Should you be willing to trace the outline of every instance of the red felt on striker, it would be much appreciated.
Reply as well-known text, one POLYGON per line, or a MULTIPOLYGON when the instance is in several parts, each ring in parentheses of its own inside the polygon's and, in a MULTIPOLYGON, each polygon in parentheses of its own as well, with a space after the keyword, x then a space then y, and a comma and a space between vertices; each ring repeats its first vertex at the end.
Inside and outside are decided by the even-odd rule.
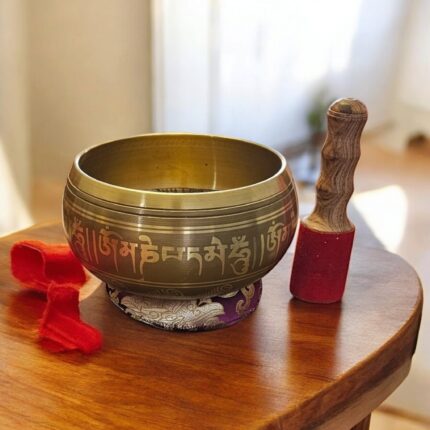
POLYGON ((347 276, 355 229, 347 232, 335 233, 314 231, 301 222, 299 230, 290 284, 290 291, 295 297, 306 302, 321 303, 331 303, 340 301, 343 295, 347 276))

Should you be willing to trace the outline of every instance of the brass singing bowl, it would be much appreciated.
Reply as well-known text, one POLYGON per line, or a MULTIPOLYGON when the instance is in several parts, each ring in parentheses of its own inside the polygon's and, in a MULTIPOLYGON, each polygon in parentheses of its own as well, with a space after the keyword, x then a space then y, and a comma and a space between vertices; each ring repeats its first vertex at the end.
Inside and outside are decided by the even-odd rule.
POLYGON ((297 195, 293 179, 284 157, 277 152, 264 146, 242 140, 208 135, 184 134, 149 134, 106 143, 86 150, 76 157, 68 178, 63 201, 63 222, 67 238, 73 251, 86 268, 111 286, 150 297, 175 299, 190 298, 202 298, 234 292, 261 278, 275 266, 290 245, 297 223, 297 195))

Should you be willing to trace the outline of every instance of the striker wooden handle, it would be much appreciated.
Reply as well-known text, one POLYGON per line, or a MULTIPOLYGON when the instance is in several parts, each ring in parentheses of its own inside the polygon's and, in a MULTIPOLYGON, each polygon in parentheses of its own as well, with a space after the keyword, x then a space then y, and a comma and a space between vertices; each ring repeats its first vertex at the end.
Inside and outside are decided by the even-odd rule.
POLYGON ((360 155, 360 140, 361 134, 367 120, 367 107, 358 100, 350 98, 343 98, 332 103, 327 112, 328 126, 328 133, 322 149, 322 161, 321 172, 316 185, 316 204, 312 214, 303 221, 306 226, 317 231, 328 232, 345 232, 353 230, 354 226, 347 217, 347 206, 354 189, 353 177, 360 155))

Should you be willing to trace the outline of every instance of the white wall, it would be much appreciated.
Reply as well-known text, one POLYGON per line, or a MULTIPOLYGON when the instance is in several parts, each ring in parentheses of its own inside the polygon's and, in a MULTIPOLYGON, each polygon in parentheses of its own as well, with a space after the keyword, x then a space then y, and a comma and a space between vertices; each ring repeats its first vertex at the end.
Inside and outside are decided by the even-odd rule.
POLYGON ((152 36, 153 68, 153 117, 155 131, 207 131, 210 127, 210 93, 211 89, 210 70, 211 43, 209 37, 209 18, 212 6, 207 0, 183 0, 179 1, 163 0, 154 0, 152 4, 153 32, 152 36))
POLYGON ((430 87, 429 83, 430 73, 430 33, 429 29, 430 17, 430 0, 413 0, 412 6, 405 35, 405 41, 400 70, 398 85, 398 98, 401 103, 426 111, 430 113, 430 87))
POLYGON ((390 133, 389 139, 385 141, 385 146, 401 151, 405 148, 410 137, 418 133, 423 133, 430 137, 430 87, 429 83, 430 71, 430 33, 429 29, 430 17, 430 0, 414 0, 410 2, 411 6, 406 28, 396 89, 396 96, 393 110, 394 114, 394 126, 390 133))
POLYGON ((33 209, 52 205, 56 209, 50 217, 60 218, 61 191, 75 154, 87 147, 116 138, 151 131, 151 25, 150 0, 72 0, 0 0, 0 193, 2 197, 0 211, 0 235, 31 223, 27 209, 34 200, 33 209))
POLYGON ((76 153, 89 146, 120 137, 147 132, 151 129, 150 48, 150 0, 75 0, 71 1, 57 0, 27 1, 29 81, 30 100, 29 105, 33 160, 35 178, 46 177, 63 183, 76 153))
POLYGON ((157 87, 162 88, 163 108, 156 125, 158 130, 181 130, 209 132, 249 138, 282 149, 285 145, 307 137, 306 114, 316 93, 324 87, 327 91, 327 99, 348 96, 361 98, 370 108, 369 130, 390 120, 400 41, 407 0, 349 0, 332 0, 323 2, 286 0, 219 0, 215 2, 199 0, 182 0, 180 8, 174 0, 159 0, 158 7, 156 34, 164 50, 154 52, 161 70, 157 87), (192 11, 198 8, 198 15, 192 11))
POLYGON ((26 62, 25 57, 25 23, 24 2, 20 0, 0 0, 0 194, 1 198, 0 209, 0 234, 23 227, 31 223, 28 213, 26 202, 29 195, 29 181, 30 177, 29 164, 29 140, 27 122, 26 62))

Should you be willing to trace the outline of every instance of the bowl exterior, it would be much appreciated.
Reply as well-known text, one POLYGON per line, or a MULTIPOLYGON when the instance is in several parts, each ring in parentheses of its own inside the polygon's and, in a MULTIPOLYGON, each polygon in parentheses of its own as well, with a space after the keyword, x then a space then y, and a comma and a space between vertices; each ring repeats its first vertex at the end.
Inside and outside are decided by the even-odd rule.
POLYGON ((288 173, 289 181, 282 181, 279 192, 265 199, 248 204, 209 210, 159 210, 123 206, 99 199, 82 192, 69 181, 66 186, 63 202, 63 223, 67 238, 73 251, 86 268, 112 287, 154 298, 185 299, 200 298, 223 295, 240 289, 260 279, 276 265, 287 250, 293 238, 297 223, 297 195, 292 176, 288 173))

